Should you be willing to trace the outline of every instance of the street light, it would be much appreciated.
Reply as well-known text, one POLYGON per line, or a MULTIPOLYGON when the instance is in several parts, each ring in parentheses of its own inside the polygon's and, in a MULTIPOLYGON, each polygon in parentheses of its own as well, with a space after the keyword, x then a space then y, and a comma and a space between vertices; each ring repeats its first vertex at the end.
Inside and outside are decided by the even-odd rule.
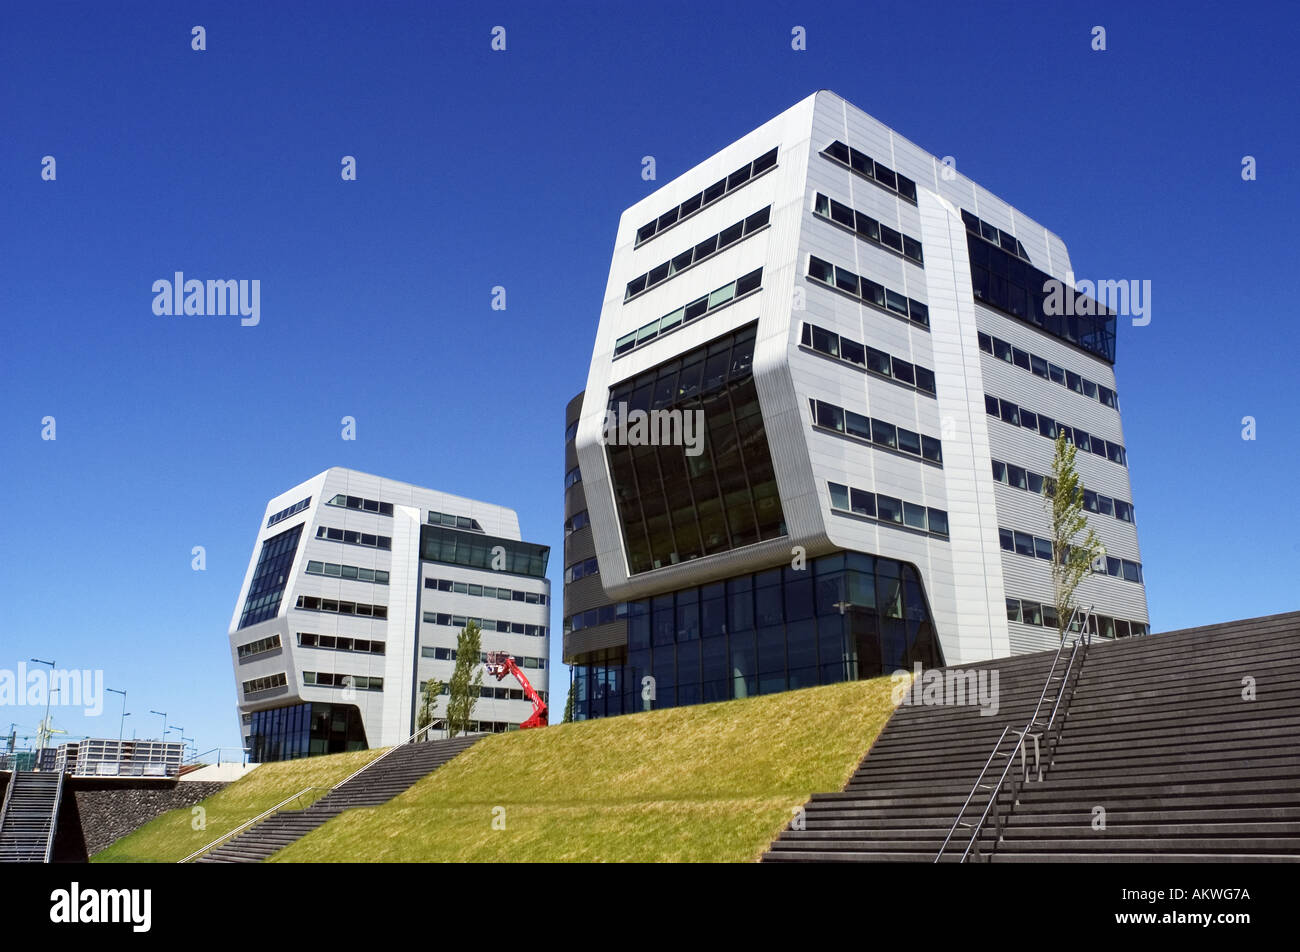
MULTIPOLYGON (((48 735, 44 733, 48 728, 49 724, 50 702, 52 697, 51 693, 47 688, 47 708, 45 716, 45 721, 41 731, 38 731, 38 746, 43 748, 44 744, 44 740, 48 735)), ((31 658, 30 662, 47 665, 51 668, 51 678, 55 668, 55 661, 46 661, 41 659, 31 658)))
POLYGON ((122 737, 124 726, 124 719, 127 714, 126 710, 127 694, 125 690, 106 688, 105 690, 110 693, 118 693, 123 697, 122 708, 122 713, 119 728, 119 749, 118 747, 119 760, 121 753, 122 737))
POLYGON ((151 709, 149 713, 154 714, 161 716, 163 720, 164 729, 163 736, 160 737, 160 741, 161 740, 165 739, 166 727, 166 720, 167 716, 166 712, 161 712, 151 709))

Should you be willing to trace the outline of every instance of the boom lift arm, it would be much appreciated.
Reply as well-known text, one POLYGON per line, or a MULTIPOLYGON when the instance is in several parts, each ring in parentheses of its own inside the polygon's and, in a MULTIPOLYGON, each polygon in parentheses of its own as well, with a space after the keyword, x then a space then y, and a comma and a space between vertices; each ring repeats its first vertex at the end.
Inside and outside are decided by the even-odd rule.
POLYGON ((533 706, 533 714, 519 725, 521 729, 547 726, 547 706, 509 652, 501 651, 491 651, 487 653, 486 671, 500 681, 508 674, 512 674, 522 687, 525 695, 533 706))

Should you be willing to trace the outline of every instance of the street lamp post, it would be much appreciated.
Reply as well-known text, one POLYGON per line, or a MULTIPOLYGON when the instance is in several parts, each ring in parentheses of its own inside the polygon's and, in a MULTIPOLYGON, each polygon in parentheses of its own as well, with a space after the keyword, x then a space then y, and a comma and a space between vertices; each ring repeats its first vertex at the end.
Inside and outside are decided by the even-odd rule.
POLYGON ((120 760, 123 731, 124 729, 124 719, 127 714, 126 710, 127 694, 125 690, 106 688, 105 690, 110 693, 118 693, 123 697, 122 708, 122 713, 119 726, 119 746, 118 751, 120 760))
POLYGON ((166 712, 162 712, 151 709, 149 713, 159 715, 163 720, 164 730, 162 736, 159 737, 160 741, 165 739, 166 727, 166 720, 167 716, 166 712))

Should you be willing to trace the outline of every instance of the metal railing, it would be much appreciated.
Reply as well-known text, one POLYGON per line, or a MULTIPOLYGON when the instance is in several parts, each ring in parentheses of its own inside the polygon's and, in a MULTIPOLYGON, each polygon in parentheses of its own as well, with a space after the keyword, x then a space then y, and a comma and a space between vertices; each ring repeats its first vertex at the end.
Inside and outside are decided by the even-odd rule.
POLYGON ((177 862, 181 864, 187 863, 229 839, 249 829, 266 818, 274 814, 287 805, 313 790, 316 787, 307 787, 289 797, 267 810, 221 836, 177 862))
POLYGON ((59 771, 53 803, 51 809, 50 824, 44 856, 44 863, 49 864, 52 859, 59 810, 64 782, 65 774, 59 771))
MULTIPOLYGON (((1021 760, 1021 776, 1009 782, 1013 808, 1020 789, 1030 776, 1027 742, 1032 740, 1034 747, 1034 770, 1037 782, 1041 782, 1043 774, 1043 752, 1040 740, 1046 740, 1046 758, 1050 765, 1064 722, 1064 717, 1058 722, 1057 717, 1062 711, 1062 701, 1068 709, 1067 691, 1072 694, 1072 672, 1077 677, 1076 661, 1082 648, 1085 652, 1090 640, 1087 624, 1092 608, 1085 615, 1079 638, 1073 641, 1064 672, 1058 678, 1056 671, 1067 643, 1063 636, 1054 656, 1038 700, 1024 728, 1018 730, 1009 725, 1004 728, 966 798, 933 861, 939 863, 958 828, 971 829, 971 834, 959 862, 966 862, 973 852, 977 859, 980 854, 979 841, 986 825, 992 818, 996 840, 1000 840, 1004 821, 1000 802, 1008 787, 1008 780, 1018 752, 1021 760), (990 790, 990 797, 981 816, 973 824, 962 819, 980 789, 990 790), (1058 679, 1060 684, 1047 724, 1039 731, 1034 731, 1050 686, 1058 679), (997 756, 1007 757, 1006 765, 995 784, 986 784, 984 780, 997 756), (1016 736, 1015 747, 1004 753, 1001 747, 1011 732, 1016 736)), ((1076 606, 1064 630, 1070 631, 1079 612, 1076 606)))
POLYGON ((245 766, 248 762, 249 748, 215 747, 200 753, 196 753, 184 759, 184 765, 205 763, 200 759, 216 753, 216 765, 219 766, 223 763, 234 763, 237 758, 222 759, 224 753, 228 751, 238 751, 240 764, 245 766))
POLYGON ((418 730, 401 743, 390 747, 377 757, 365 764, 342 780, 327 789, 314 786, 308 787, 289 797, 280 803, 209 843, 178 862, 182 864, 187 863, 240 833, 245 832, 272 815, 283 810, 289 804, 299 800, 312 791, 324 791, 322 796, 313 799, 313 803, 353 780, 361 774, 377 765, 399 749, 414 742, 432 728, 432 724, 418 730))

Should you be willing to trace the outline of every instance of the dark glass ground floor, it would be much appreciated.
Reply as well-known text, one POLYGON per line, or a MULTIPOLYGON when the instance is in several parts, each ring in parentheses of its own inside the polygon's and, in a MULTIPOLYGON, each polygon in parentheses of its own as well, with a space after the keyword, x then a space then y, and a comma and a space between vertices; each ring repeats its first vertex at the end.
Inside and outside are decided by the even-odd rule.
POLYGON ((926 668, 944 663, 919 573, 909 564, 859 553, 842 553, 811 560, 803 569, 781 568, 629 603, 627 646, 578 658, 571 668, 575 683, 575 717, 580 720, 646 710, 725 700, 882 675, 921 662, 926 668))
POLYGON ((294 759, 301 757, 368 749, 367 741, 359 709, 353 704, 303 703, 251 712, 250 759, 257 763, 294 759))

